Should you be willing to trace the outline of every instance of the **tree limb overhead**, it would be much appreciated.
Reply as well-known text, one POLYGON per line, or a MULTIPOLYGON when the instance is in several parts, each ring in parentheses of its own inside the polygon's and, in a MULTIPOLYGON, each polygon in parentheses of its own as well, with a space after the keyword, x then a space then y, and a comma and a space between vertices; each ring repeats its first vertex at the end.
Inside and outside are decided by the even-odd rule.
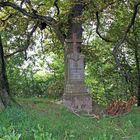
POLYGON ((37 14, 27 12, 26 10, 15 4, 10 2, 0 2, 0 7, 7 7, 7 6, 11 7, 16 10, 17 10, 23 14, 23 15, 36 19, 43 21, 45 21, 47 25, 52 25, 56 22, 52 17, 48 16, 43 16, 36 13, 37 14))

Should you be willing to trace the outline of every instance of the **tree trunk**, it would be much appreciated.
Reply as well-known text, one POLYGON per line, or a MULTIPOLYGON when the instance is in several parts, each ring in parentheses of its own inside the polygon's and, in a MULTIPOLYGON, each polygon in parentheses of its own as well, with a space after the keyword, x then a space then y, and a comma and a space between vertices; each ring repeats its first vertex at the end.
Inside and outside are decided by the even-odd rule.
POLYGON ((137 76, 137 101, 138 99, 137 105, 140 106, 140 68, 138 54, 138 47, 139 46, 135 45, 135 58, 136 62, 137 76))
POLYGON ((74 34, 75 32, 79 40, 80 39, 82 38, 82 33, 83 31, 82 26, 82 22, 80 21, 78 21, 78 17, 79 19, 81 15, 82 16, 83 9, 84 7, 83 0, 73 0, 73 7, 72 7, 68 16, 68 28, 67 39, 72 39, 73 32, 74 34))
POLYGON ((11 104, 12 99, 9 92, 9 86, 7 77, 6 72, 6 66, 4 58, 4 54, 2 41, 1 34, 0 37, 0 110, 3 110, 4 109, 11 104))

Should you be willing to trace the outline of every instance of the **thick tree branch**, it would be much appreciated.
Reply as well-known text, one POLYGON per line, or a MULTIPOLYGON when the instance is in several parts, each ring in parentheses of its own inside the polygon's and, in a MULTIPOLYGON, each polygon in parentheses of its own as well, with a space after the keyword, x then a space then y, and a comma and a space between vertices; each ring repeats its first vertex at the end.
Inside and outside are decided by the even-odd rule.
POLYGON ((27 36, 27 40, 25 46, 26 47, 20 48, 19 48, 15 51, 12 53, 6 55, 5 58, 8 58, 20 52, 26 51, 28 48, 30 44, 31 38, 32 37, 34 32, 35 32, 37 28, 39 23, 37 22, 34 27, 33 27, 31 31, 27 36))
POLYGON ((100 32, 99 33, 100 21, 99 16, 99 12, 97 10, 96 15, 97 22, 96 31, 97 35, 98 34, 101 39, 107 42, 115 42, 113 41, 108 39, 102 36, 100 32))
MULTIPOLYGON (((0 2, 0 7, 7 7, 7 6, 11 7, 16 10, 20 12, 24 15, 28 17, 30 17, 37 20, 37 21, 44 22, 45 22, 47 26, 51 26, 54 30, 54 31, 56 34, 61 43, 63 44, 65 39, 64 35, 61 33, 60 28, 58 25, 56 20, 49 16, 43 16, 33 12, 32 13, 28 12, 24 9, 22 7, 10 2, 0 2)), ((23 3, 26 1, 22 1, 21 6, 22 4, 23 3)))
MULTIPOLYGON (((116 1, 111 2, 107 3, 104 7, 101 8, 100 10, 95 4, 93 4, 94 7, 97 11, 95 12, 95 15, 96 15, 96 20, 97 20, 96 32, 101 39, 107 42, 110 42, 111 43, 111 42, 115 42, 113 40, 111 40, 104 37, 103 35, 101 35, 100 31, 99 31, 99 28, 100 28, 100 18, 99 18, 99 13, 103 12, 104 10, 106 10, 109 6, 111 6, 116 3, 116 1)), ((87 4, 90 5, 90 3, 87 4)), ((106 3, 106 1, 104 1, 106 3)), ((94 2, 93 2, 94 3, 94 2)), ((86 5, 85 5, 86 6, 86 5)))
POLYGON ((118 50, 121 45, 126 39, 127 35, 129 32, 132 26, 134 25, 135 21, 138 11, 138 6, 140 5, 140 1, 139 3, 135 4, 133 10, 133 15, 131 19, 129 24, 128 25, 124 34, 122 38, 119 42, 117 42, 113 50, 113 54, 116 54, 118 50))
POLYGON ((27 12, 26 10, 15 4, 10 2, 0 2, 0 7, 7 7, 7 6, 11 7, 16 10, 17 10, 23 14, 24 15, 30 17, 34 19, 38 19, 38 20, 46 22, 47 25, 52 25, 56 23, 56 22, 52 17, 48 16, 43 16, 36 13, 37 14, 27 12))
POLYGON ((54 6, 56 7, 57 11, 57 15, 59 15, 60 11, 58 5, 58 0, 54 0, 54 6))
MULTIPOLYGON (((102 12, 110 6, 116 3, 116 1, 113 2, 109 3, 104 7, 105 8, 100 9, 97 11, 96 12, 96 17, 97 21, 96 32, 102 40, 106 41, 107 42, 115 42, 115 41, 108 39, 102 36, 99 30, 100 24, 99 12, 102 12)), ((122 39, 122 41, 119 41, 121 42, 117 44, 120 45, 121 45, 126 38, 128 32, 129 32, 135 21, 135 18, 138 11, 138 7, 140 4, 140 3, 138 3, 134 5, 134 13, 132 17, 131 21, 127 28, 127 30, 126 30, 124 35, 122 39)), ((122 1, 120 0, 119 0, 120 2, 122 1)))
POLYGON ((118 41, 114 47, 113 51, 113 55, 115 59, 116 63, 118 67, 118 69, 119 67, 121 71, 123 68, 121 65, 120 60, 118 55, 118 51, 121 45, 123 44, 127 37, 127 35, 130 31, 135 22, 136 17, 138 12, 138 6, 140 5, 140 1, 139 3, 135 4, 133 10, 133 14, 129 24, 128 25, 123 36, 121 40, 118 41))

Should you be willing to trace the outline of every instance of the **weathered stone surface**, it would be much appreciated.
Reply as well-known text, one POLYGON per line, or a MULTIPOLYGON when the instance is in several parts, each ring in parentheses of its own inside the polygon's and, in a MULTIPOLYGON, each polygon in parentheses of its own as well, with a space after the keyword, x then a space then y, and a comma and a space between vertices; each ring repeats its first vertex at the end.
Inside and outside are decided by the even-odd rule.
POLYGON ((65 72, 65 84, 63 100, 65 106, 69 109, 73 111, 75 111, 82 112, 80 111, 88 112, 92 112, 92 99, 90 96, 90 94, 88 94, 86 86, 84 82, 84 55, 79 52, 78 49, 78 48, 81 44, 81 40, 77 39, 77 36, 74 32, 73 37, 73 39, 66 40, 67 46, 72 48, 71 50, 70 48, 68 55, 67 53, 66 58, 65 65, 66 63, 65 72))
POLYGON ((76 93, 80 94, 78 93, 83 94, 87 93, 87 89, 85 85, 84 84, 84 83, 79 84, 75 83, 76 84, 73 83, 71 84, 66 84, 65 91, 66 94, 78 94, 76 93))
POLYGON ((63 100, 65 106, 69 109, 73 111, 77 111, 80 112, 82 111, 87 112, 91 112, 92 110, 92 100, 89 94, 88 93, 87 88, 84 82, 84 55, 83 55, 79 53, 71 53, 73 54, 68 54, 67 57, 68 61, 67 59, 68 64, 67 79, 65 85, 63 100))
POLYGON ((80 112, 88 112, 88 113, 92 112, 92 100, 89 94, 80 94, 80 93, 76 95, 69 95, 71 94, 67 95, 64 95, 64 105, 69 109, 73 111, 80 112))
POLYGON ((83 81, 84 79, 84 55, 77 53, 74 53, 70 54, 66 57, 69 57, 67 58, 68 60, 68 80, 71 81, 71 80, 74 81, 83 81))

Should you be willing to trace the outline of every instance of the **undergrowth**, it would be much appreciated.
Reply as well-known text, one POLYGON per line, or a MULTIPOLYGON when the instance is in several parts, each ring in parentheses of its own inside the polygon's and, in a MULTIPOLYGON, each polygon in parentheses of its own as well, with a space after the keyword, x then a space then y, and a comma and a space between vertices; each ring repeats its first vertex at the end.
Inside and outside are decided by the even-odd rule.
POLYGON ((52 100, 40 99, 19 99, 19 103, 22 103, 23 108, 16 107, 8 108, 0 114, 0 140, 122 140, 126 139, 127 140, 140 140, 140 112, 138 108, 134 108, 132 112, 121 116, 115 117, 106 117, 99 120, 92 118, 83 116, 79 117, 71 113, 63 107, 63 105, 57 101, 52 100))

